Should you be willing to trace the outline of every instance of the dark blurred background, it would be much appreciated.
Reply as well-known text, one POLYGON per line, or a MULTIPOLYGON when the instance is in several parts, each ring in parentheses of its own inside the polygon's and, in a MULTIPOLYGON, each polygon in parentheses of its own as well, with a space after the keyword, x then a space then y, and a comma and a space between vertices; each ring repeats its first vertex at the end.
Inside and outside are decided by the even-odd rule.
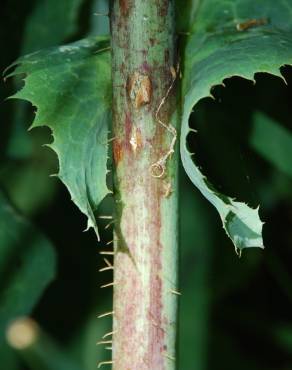
MULTIPOLYGON (((292 68, 283 67, 282 72, 287 82, 275 77, 262 74, 256 75, 256 84, 239 78, 231 78, 212 90, 215 100, 205 99, 199 103, 191 118, 191 125, 199 132, 190 136, 189 144, 203 172, 220 191, 256 207, 260 204, 260 214, 264 222, 264 251, 254 249, 244 250, 241 259, 237 256, 231 242, 224 233, 217 213, 192 185, 181 170, 181 246, 180 277, 181 293, 179 339, 179 370, 292 370, 292 164, 292 106, 292 68)), ((110 280, 110 275, 97 273, 103 262, 97 253, 99 247, 92 231, 85 233, 86 219, 71 201, 68 192, 58 179, 48 176, 57 171, 57 158, 51 150, 41 145, 52 141, 50 131, 44 128, 26 132, 33 119, 33 108, 27 103, 5 99, 20 88, 22 82, 10 79, 0 84, 1 134, 0 188, 17 212, 30 221, 52 244, 57 256, 56 277, 40 297, 31 314, 58 351, 83 370, 94 370, 98 361, 109 359, 109 355, 96 343, 110 327, 110 319, 96 320, 98 314, 111 309, 111 291, 98 286, 110 280)), ((91 34, 108 34, 108 17, 94 13, 107 13, 107 0, 80 0, 70 1, 42 0, 37 1, 1 0, 1 53, 0 66, 2 71, 21 55, 42 48, 70 42, 91 34)), ((33 365, 28 366, 22 355, 0 340, 0 370, 34 369, 33 365)), ((112 238, 110 229, 104 230, 105 224, 100 224, 101 239, 104 243, 112 238)), ((111 203, 108 198, 101 206, 100 214, 110 214, 111 203)))

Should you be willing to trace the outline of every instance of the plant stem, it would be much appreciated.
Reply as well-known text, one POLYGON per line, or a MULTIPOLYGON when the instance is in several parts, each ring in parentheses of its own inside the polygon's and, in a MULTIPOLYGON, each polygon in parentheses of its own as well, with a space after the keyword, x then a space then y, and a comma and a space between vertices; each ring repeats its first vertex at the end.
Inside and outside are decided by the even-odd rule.
POLYGON ((178 211, 178 180, 176 130, 177 121, 176 106, 177 97, 175 84, 176 76, 173 0, 115 0, 112 5, 111 16, 113 78, 113 136, 114 178, 116 207, 114 272, 113 359, 113 370, 172 370, 176 369, 175 352, 178 293, 177 287, 178 211))

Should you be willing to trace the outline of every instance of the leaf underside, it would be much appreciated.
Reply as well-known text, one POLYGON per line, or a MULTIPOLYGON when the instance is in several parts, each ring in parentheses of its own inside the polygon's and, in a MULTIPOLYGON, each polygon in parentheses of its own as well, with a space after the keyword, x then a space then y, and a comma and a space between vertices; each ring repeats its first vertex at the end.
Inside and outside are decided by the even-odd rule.
POLYGON ((88 218, 88 227, 94 227, 98 237, 98 231, 94 213, 102 199, 106 196, 109 191, 106 184, 108 149, 108 132, 111 119, 110 105, 111 101, 110 70, 110 56, 108 50, 108 42, 104 37, 85 39, 69 45, 51 48, 30 54, 17 60, 12 66, 16 66, 15 70, 6 77, 25 74, 25 86, 12 97, 29 101, 37 109, 32 127, 47 126, 51 129, 54 140, 49 146, 57 153, 59 164, 58 176, 69 190, 72 200, 88 218))
POLYGON ((201 192, 215 207, 219 213, 222 220, 224 229, 235 245, 236 250, 240 250, 250 247, 263 247, 262 232, 262 223, 258 214, 258 209, 253 209, 242 203, 219 193, 208 182, 195 164, 188 149, 186 140, 190 130, 188 122, 194 106, 202 99, 206 97, 211 97, 210 91, 214 86, 222 84, 224 80, 233 76, 237 76, 254 81, 255 73, 261 72, 273 74, 282 78, 280 71, 281 66, 292 63, 292 6, 287 1, 259 0, 222 0, 202 0, 197 9, 186 44, 184 73, 183 80, 183 111, 181 141, 181 155, 184 168, 192 181, 201 192))

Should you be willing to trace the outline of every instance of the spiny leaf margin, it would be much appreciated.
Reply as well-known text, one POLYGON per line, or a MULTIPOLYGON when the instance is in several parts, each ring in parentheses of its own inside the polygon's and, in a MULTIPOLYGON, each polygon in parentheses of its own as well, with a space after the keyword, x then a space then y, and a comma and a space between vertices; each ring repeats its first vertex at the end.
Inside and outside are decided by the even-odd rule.
POLYGON ((47 145, 56 152, 59 162, 59 171, 57 175, 67 187, 73 201, 88 218, 88 228, 93 227, 99 240, 98 229, 94 213, 101 201, 109 192, 106 182, 108 153, 108 134, 111 117, 111 89, 109 43, 107 37, 92 37, 67 45, 45 49, 22 57, 12 64, 9 68, 16 67, 12 72, 6 74, 6 78, 24 74, 25 75, 23 88, 10 98, 27 100, 38 109, 31 127, 47 126, 52 130, 53 142, 47 145))
POLYGON ((213 0, 204 0, 201 5, 194 20, 193 31, 187 38, 185 54, 185 64, 183 80, 183 102, 182 127, 180 148, 183 165, 192 182, 219 212, 225 231, 233 242, 237 251, 250 247, 258 247, 263 248, 262 231, 263 224, 259 218, 258 209, 253 209, 242 203, 219 193, 208 182, 193 161, 187 147, 186 139, 190 131, 188 121, 194 107, 201 99, 212 96, 210 92, 214 86, 222 84, 224 80, 233 76, 238 76, 255 82, 255 74, 260 72, 272 74, 281 78, 280 67, 292 63, 292 38, 291 19, 287 24, 287 16, 291 18, 292 6, 288 15, 286 2, 280 1, 273 5, 273 1, 261 0, 255 3, 250 0, 227 0, 220 2, 213 0), (261 20, 258 25, 239 31, 239 26, 251 20, 261 20))

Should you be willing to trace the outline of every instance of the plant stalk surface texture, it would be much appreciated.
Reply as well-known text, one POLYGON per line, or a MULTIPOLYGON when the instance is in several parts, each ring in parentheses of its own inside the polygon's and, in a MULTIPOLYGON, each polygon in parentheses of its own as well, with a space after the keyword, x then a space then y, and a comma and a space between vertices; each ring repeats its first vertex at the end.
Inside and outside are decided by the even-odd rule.
POLYGON ((174 370, 176 366, 176 348, 177 308, 179 296, 177 289, 178 233, 178 203, 177 128, 178 114, 176 110, 178 65, 176 59, 174 13, 174 3, 169 0, 115 0, 112 4, 111 10, 113 105, 113 146, 115 206, 116 210, 114 238, 114 296, 113 319, 113 370, 174 370))

